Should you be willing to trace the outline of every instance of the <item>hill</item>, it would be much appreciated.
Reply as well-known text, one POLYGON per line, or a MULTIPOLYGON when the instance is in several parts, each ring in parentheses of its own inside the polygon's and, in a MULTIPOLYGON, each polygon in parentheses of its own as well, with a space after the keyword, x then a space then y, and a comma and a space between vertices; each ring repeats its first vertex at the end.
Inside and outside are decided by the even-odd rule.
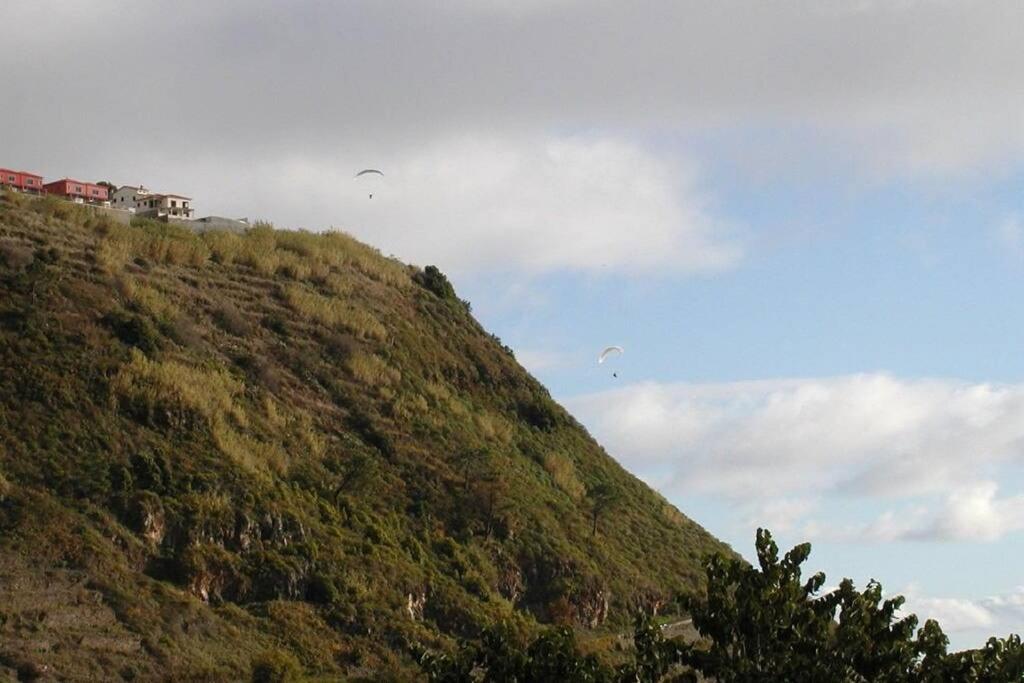
POLYGON ((254 660, 294 657, 308 677, 407 678, 415 673, 411 645, 443 649, 499 620, 526 634, 540 623, 564 623, 598 634, 621 630, 636 610, 658 607, 680 589, 699 587, 703 555, 726 547, 619 466, 475 320, 440 271, 406 266, 341 233, 313 234, 258 226, 243 235, 215 231, 198 235, 172 225, 144 222, 123 226, 68 202, 0 195, 0 675, 71 680, 247 680, 254 660))

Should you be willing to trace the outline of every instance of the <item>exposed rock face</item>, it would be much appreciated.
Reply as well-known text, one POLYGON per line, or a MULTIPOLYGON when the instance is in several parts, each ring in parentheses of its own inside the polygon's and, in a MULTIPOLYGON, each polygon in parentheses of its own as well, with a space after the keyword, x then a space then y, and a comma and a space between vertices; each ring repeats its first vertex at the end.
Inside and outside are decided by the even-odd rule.
POLYGON ((513 565, 506 565, 500 575, 497 590, 503 597, 513 604, 517 603, 520 598, 523 594, 525 589, 524 577, 520 569, 513 565))
POLYGON ((164 507, 159 497, 149 492, 144 492, 135 498, 130 514, 130 520, 135 531, 153 547, 161 545, 167 533, 167 522, 164 507))
POLYGON ((543 601, 540 607, 549 619, 565 619, 590 628, 601 626, 608 618, 610 598, 610 592, 599 578, 591 576, 572 562, 557 558, 543 558, 529 561, 518 575, 518 584, 512 575, 502 575, 504 585, 506 577, 511 583, 507 588, 521 591, 526 602, 536 609, 538 601, 543 601), (553 595, 550 591, 543 592, 543 587, 560 586, 559 592, 553 595), (556 611, 557 615, 551 612, 553 604, 556 611))
POLYGON ((584 589, 579 595, 574 596, 572 600, 577 612, 577 620, 590 628, 595 628, 603 624, 608 617, 609 605, 609 595, 607 591, 601 588, 584 589))
POLYGON ((425 590, 414 593, 409 593, 407 597, 407 611, 410 618, 414 621, 422 621, 423 617, 424 609, 427 603, 427 595, 425 590))

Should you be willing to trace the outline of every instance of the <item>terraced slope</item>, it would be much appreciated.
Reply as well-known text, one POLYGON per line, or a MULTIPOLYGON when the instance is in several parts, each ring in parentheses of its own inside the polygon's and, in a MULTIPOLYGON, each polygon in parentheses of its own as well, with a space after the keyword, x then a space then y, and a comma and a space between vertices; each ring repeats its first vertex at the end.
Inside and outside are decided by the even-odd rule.
POLYGON ((702 556, 724 546, 620 467, 474 319, 440 272, 405 266, 340 233, 317 235, 258 227, 243 235, 213 232, 200 235, 153 222, 125 227, 67 203, 5 195, 0 198, 0 677, 137 680, 247 679, 254 659, 293 657, 309 677, 409 678, 417 671, 409 650, 416 645, 439 648, 501 620, 524 632, 548 622, 570 623, 598 634, 618 632, 634 610, 662 605, 678 589, 696 586, 702 556))

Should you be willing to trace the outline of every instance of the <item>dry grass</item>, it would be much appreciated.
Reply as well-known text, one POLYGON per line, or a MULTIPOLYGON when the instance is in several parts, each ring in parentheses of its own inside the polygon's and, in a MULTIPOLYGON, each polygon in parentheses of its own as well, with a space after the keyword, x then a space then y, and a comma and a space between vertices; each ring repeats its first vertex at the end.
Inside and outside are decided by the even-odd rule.
POLYGON ((289 285, 284 288, 284 298, 290 308, 307 318, 331 327, 342 327, 358 337, 365 339, 385 340, 388 336, 387 329, 370 313, 339 298, 323 296, 299 285, 289 285))
POLYGON ((148 313, 160 321, 171 322, 177 319, 180 312, 177 306, 160 291, 144 282, 129 276, 118 279, 118 289, 128 302, 138 309, 148 313))
POLYGON ((397 370, 388 366, 386 362, 375 355, 360 352, 352 354, 346 361, 345 365, 347 369, 354 378, 367 385, 377 387, 383 386, 387 387, 397 385, 401 380, 401 373, 397 370))
POLYGON ((494 413, 478 413, 474 419, 476 430, 483 438, 489 441, 505 445, 511 443, 514 435, 514 428, 506 419, 494 413))
POLYGON ((215 443, 220 451, 252 472, 260 472, 269 470, 279 474, 286 471, 289 460, 287 455, 279 444, 260 440, 243 433, 222 421, 213 425, 212 432, 215 443))
POLYGON ((131 360, 123 366, 112 382, 113 397, 126 399, 151 410, 189 411, 202 417, 211 425, 219 424, 229 417, 242 426, 248 422, 244 410, 234 402, 243 391, 242 384, 221 368, 209 369, 193 367, 173 360, 151 361, 140 351, 133 349, 131 360))
POLYGON ((216 231, 204 233, 201 238, 208 247, 214 260, 221 264, 241 263, 266 276, 282 275, 297 281, 324 281, 334 273, 348 269, 356 271, 374 280, 398 288, 408 288, 412 283, 407 267, 394 260, 383 257, 374 249, 341 232, 318 233, 275 230, 270 224, 258 223, 243 235, 216 231))
POLYGON ((203 265, 211 258, 210 248, 196 235, 185 228, 157 223, 147 224, 143 227, 127 226, 107 220, 97 223, 96 232, 100 233, 100 241, 96 249, 96 258, 101 267, 112 273, 121 271, 128 262, 140 259, 163 265, 186 265, 196 267, 203 265))
POLYGON ((554 453, 550 453, 544 456, 543 463, 545 469, 558 487, 572 499, 578 501, 586 495, 586 488, 579 479, 573 462, 565 457, 554 453))

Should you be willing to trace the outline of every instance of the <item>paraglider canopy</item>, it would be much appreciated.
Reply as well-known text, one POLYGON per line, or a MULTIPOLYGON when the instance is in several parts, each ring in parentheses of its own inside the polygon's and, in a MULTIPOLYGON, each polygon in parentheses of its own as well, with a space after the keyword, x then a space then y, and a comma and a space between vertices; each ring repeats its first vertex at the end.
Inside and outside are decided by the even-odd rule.
POLYGON ((602 364, 610 358, 624 353, 624 349, 620 346, 607 346, 601 353, 598 358, 598 364, 602 364))
MULTIPOLYGON (((375 176, 384 176, 383 172, 377 169, 368 168, 360 171, 355 175, 356 180, 362 176, 366 176, 368 175, 375 176)), ((373 199, 373 193, 371 191, 368 198, 373 199)), ((376 186, 376 182, 371 182, 370 187, 376 186)), ((366 181, 360 181, 363 182, 368 182, 366 181)))

